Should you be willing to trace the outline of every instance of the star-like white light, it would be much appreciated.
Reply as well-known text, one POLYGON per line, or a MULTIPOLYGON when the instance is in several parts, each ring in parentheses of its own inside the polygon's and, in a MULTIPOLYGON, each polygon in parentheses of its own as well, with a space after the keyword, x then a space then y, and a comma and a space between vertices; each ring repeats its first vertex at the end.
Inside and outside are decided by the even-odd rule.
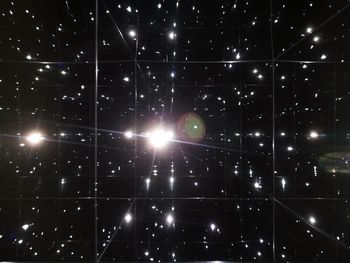
POLYGON ((36 145, 40 143, 44 140, 44 138, 40 132, 33 132, 29 134, 26 138, 27 142, 33 145, 36 145))
POLYGON ((129 139, 133 137, 133 135, 132 131, 126 131, 124 134, 125 137, 129 139))
POLYGON ((129 77, 125 76, 127 77, 125 77, 122 79, 126 82, 129 82, 130 81, 129 77))
POLYGON ((130 30, 128 34, 129 34, 130 37, 136 37, 136 32, 134 30, 130 30))
POLYGON ((166 218, 166 221, 168 225, 170 225, 174 222, 174 218, 173 215, 169 214, 168 214, 166 218))
POLYGON ((127 213, 124 218, 124 220, 127 222, 125 223, 129 223, 132 219, 132 217, 130 213, 127 213))
POLYGON ((288 151, 293 151, 293 147, 289 146, 287 148, 288 151))
POLYGON ((319 137, 319 134, 315 131, 311 131, 309 135, 311 137, 309 138, 315 139, 319 137))
POLYGON ((22 225, 22 229, 26 231, 29 227, 31 225, 27 224, 23 224, 25 225, 22 225))
POLYGON ((316 219, 312 216, 310 218, 309 216, 309 221, 311 224, 315 224, 316 223, 316 219))
POLYGON ((313 31, 312 27, 308 27, 306 30, 307 33, 311 34, 313 31))
POLYGON ((213 232, 216 228, 216 226, 213 222, 210 226, 210 227, 213 232))
POLYGON ((176 35, 174 32, 169 32, 168 36, 170 40, 171 38, 171 40, 175 39, 176 35))
POLYGON ((173 132, 171 131, 165 130, 161 128, 157 129, 156 129, 149 133, 148 137, 150 145, 155 148, 158 149, 165 147, 171 140, 174 136, 173 132))

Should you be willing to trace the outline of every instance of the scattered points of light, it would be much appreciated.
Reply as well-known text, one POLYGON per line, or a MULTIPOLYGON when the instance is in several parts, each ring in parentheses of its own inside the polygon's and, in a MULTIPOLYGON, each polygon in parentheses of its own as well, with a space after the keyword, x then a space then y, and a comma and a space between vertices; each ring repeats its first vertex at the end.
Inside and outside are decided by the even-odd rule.
POLYGON ((170 183, 173 184, 175 180, 173 176, 172 175, 169 179, 170 183))
POLYGON ((32 58, 30 54, 29 53, 26 57, 27 60, 31 60, 32 58))
POLYGON ((255 132, 254 135, 256 137, 260 137, 261 133, 259 132, 255 132))
POLYGON ((213 232, 216 228, 216 226, 213 222, 210 226, 210 227, 213 232))
POLYGON ((62 75, 66 75, 68 73, 66 71, 62 70, 61 73, 62 75))
POLYGON ((132 217, 130 213, 127 213, 124 218, 124 220, 127 222, 125 223, 129 223, 132 219, 132 217))
POLYGON ((322 60, 326 59, 326 55, 324 53, 321 57, 322 60))
POLYGON ((129 77, 125 77, 122 79, 126 82, 129 82, 130 81, 129 77))
POLYGON ((306 31, 307 33, 311 34, 313 30, 311 27, 308 27, 306 31))
POLYGON ((22 244, 23 242, 23 240, 21 238, 19 241, 18 239, 18 244, 22 244))
POLYGON ((129 139, 133 137, 133 135, 132 131, 126 131, 124 134, 125 137, 129 139))
POLYGON ((309 135, 311 137, 309 138, 315 139, 319 137, 319 134, 315 131, 311 131, 309 135))
POLYGON ((133 11, 132 10, 130 6, 129 5, 126 9, 129 13, 133 11))
POLYGON ((317 36, 316 35, 313 39, 314 42, 318 42, 319 41, 319 37, 317 36))
POLYGON ((162 6, 160 2, 157 6, 159 10, 160 9, 161 9, 162 6))
POLYGON ((294 148, 290 146, 288 146, 287 149, 289 151, 293 151, 294 148))
POLYGON ((147 251, 144 252, 144 253, 146 257, 149 256, 149 252, 147 251))
POLYGON ((253 73, 256 74, 258 71, 258 69, 253 69, 253 73))
POLYGON ((44 140, 44 138, 40 132, 33 132, 29 134, 26 138, 26 139, 30 144, 35 145, 39 144, 40 142, 44 140))
POLYGON ((136 37, 136 32, 134 30, 130 30, 128 34, 129 34, 130 37, 136 37))
POLYGON ((309 216, 309 221, 311 224, 315 224, 316 223, 316 219, 312 216, 310 218, 309 216))
POLYGON ((175 77, 175 73, 173 72, 171 72, 171 77, 174 78, 175 77))
POLYGON ((281 132, 280 134, 281 136, 285 136, 287 134, 285 132, 281 132))
POLYGON ((164 129, 159 128, 161 129, 156 129, 151 132, 150 133, 148 138, 149 140, 150 145, 154 147, 155 148, 162 148, 168 144, 173 137, 173 132, 164 130, 164 129))
POLYGON ((262 79, 263 77, 260 73, 258 76, 258 79, 262 79))

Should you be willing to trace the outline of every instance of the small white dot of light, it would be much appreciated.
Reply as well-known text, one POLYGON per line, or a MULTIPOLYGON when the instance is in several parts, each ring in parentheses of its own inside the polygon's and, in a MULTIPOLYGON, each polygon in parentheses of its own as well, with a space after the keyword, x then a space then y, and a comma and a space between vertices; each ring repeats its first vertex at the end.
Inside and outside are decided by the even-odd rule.
POLYGON ((172 175, 169 180, 171 184, 173 184, 175 179, 174 178, 172 175))
POLYGON ((216 228, 216 225, 212 223, 210 226, 210 227, 213 232, 216 228))
POLYGON ((126 82, 129 82, 130 81, 129 77, 125 77, 122 79, 126 82))
POLYGON ((150 178, 147 178, 145 181, 147 185, 149 185, 151 181, 150 178))
POLYGON ((61 179, 61 184, 65 184, 66 182, 64 178, 61 179))
POLYGON ((130 37, 135 37, 136 36, 136 32, 134 30, 130 30, 128 34, 129 34, 130 37))
POLYGON ((17 241, 19 242, 17 243, 22 244, 23 242, 23 240, 21 239, 17 241))
POLYGON ((236 58, 238 61, 240 58, 240 53, 237 53, 236 58))
POLYGON ((168 225, 169 225, 173 223, 174 219, 172 215, 170 213, 168 216, 167 214, 166 221, 168 225))
POLYGON ((319 41, 319 37, 317 36, 316 35, 313 39, 314 42, 318 42, 319 41))
POLYGON ((133 137, 133 133, 130 131, 126 131, 124 134, 125 137, 129 139, 133 137))
POLYGON ((321 57, 322 60, 326 59, 326 55, 324 53, 321 57))
POLYGON ((261 135, 260 132, 255 132, 254 135, 255 137, 259 137, 261 135))
POLYGON ((316 223, 316 219, 312 216, 309 218, 309 222, 312 224, 315 224, 316 223))
POLYGON ((132 217, 130 213, 127 213, 124 218, 124 220, 127 222, 125 223, 129 223, 132 219, 132 217))
POLYGON ((24 147, 26 145, 24 143, 20 143, 19 145, 20 147, 24 147))
POLYGON ((132 10, 130 6, 129 5, 126 9, 129 13, 133 11, 132 10))
POLYGON ((61 73, 62 75, 66 75, 68 73, 66 71, 62 70, 61 73))
POLYGON ((263 143, 259 143, 259 146, 262 147, 265 145, 263 143))
POLYGON ((284 80, 285 78, 285 76, 281 76, 281 80, 284 80))
POLYGON ((31 60, 32 58, 30 54, 29 53, 26 57, 27 60, 31 60))
POLYGON ((292 151, 293 149, 293 147, 289 146, 287 148, 288 151, 292 151))
POLYGON ((319 134, 315 131, 311 131, 309 135, 311 137, 309 138, 315 139, 319 137, 319 134))
POLYGON ((253 72, 255 74, 259 71, 256 69, 254 69, 253 72))
POLYGON ((306 31, 307 33, 311 34, 313 30, 311 27, 308 27, 306 31))
POLYGON ((61 135, 62 137, 66 135, 65 133, 60 133, 60 137, 61 135))
POLYGON ((22 229, 26 231, 29 227, 29 224, 24 224, 23 226, 22 224, 22 229))
POLYGON ((284 189, 285 189, 286 182, 284 178, 283 178, 281 182, 283 190, 284 189))
POLYGON ((198 186, 198 182, 194 182, 194 185, 197 186, 198 186))
POLYGON ((59 248, 57 251, 56 249, 56 253, 60 253, 60 252, 59 248))
POLYGON ((305 183, 306 186, 309 186, 309 183, 305 183))
POLYGON ((150 254, 148 253, 150 252, 146 251, 144 252, 145 256, 148 256, 150 254))
POLYGON ((260 73, 258 76, 259 79, 262 79, 263 77, 260 73))
POLYGON ((39 144, 42 140, 43 142, 44 138, 40 132, 33 132, 29 134, 26 138, 26 139, 30 144, 34 145, 39 144))
POLYGON ((256 189, 261 188, 260 184, 257 182, 256 183, 255 181, 254 186, 256 189))
POLYGON ((263 239, 259 239, 259 241, 261 244, 265 242, 264 241, 263 239))
POLYGON ((175 257, 175 253, 172 253, 172 257, 174 258, 175 257))
POLYGON ((174 32, 170 32, 168 35, 168 37, 172 40, 175 38, 176 34, 174 32))
POLYGON ((287 134, 285 132, 281 132, 280 134, 281 136, 285 136, 287 134))
POLYGON ((157 6, 159 10, 162 6, 161 3, 160 3, 157 5, 157 6))
POLYGON ((171 77, 174 78, 175 77, 175 73, 173 72, 171 72, 171 77))
POLYGON ((285 255, 283 254, 280 256, 283 258, 285 258, 285 255))
POLYGON ((257 253, 258 256, 261 256, 261 252, 259 250, 257 253))

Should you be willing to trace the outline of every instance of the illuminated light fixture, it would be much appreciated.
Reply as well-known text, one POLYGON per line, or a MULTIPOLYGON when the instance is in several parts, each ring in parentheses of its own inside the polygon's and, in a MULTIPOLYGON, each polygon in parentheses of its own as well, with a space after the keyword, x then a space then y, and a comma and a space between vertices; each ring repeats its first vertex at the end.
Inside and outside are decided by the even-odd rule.
POLYGON ((173 132, 171 131, 167 131, 163 129, 159 128, 161 129, 156 129, 149 133, 148 137, 150 145, 153 147, 158 149, 161 148, 165 147, 171 140, 174 136, 173 132))
POLYGON ((213 232, 216 228, 216 225, 212 223, 210 226, 210 227, 213 232))
POLYGON ((27 142, 28 142, 33 145, 36 145, 40 143, 45 139, 40 132, 33 132, 29 134, 26 138, 27 142))
POLYGON ((132 217, 130 213, 127 213, 124 218, 124 220, 127 222, 125 223, 129 223, 132 219, 132 217))
POLYGON ((172 175, 169 179, 170 183, 173 184, 175 180, 173 176, 172 175))
POLYGON ((130 30, 128 34, 129 34, 130 37, 136 37, 136 32, 134 30, 130 30))
POLYGON ((315 131, 311 131, 309 135, 311 139, 315 139, 319 137, 319 134, 315 131))
POLYGON ((132 131, 126 131, 124 134, 125 137, 129 139, 133 137, 133 135, 132 131))

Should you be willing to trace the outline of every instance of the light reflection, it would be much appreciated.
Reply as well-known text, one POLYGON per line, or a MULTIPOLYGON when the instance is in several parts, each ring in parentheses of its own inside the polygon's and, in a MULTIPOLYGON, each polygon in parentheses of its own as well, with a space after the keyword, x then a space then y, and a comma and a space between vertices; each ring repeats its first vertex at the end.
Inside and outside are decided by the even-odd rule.
POLYGON ((29 134, 26 138, 26 139, 30 144, 35 145, 39 144, 40 143, 45 139, 41 133, 39 132, 33 132, 29 134))

